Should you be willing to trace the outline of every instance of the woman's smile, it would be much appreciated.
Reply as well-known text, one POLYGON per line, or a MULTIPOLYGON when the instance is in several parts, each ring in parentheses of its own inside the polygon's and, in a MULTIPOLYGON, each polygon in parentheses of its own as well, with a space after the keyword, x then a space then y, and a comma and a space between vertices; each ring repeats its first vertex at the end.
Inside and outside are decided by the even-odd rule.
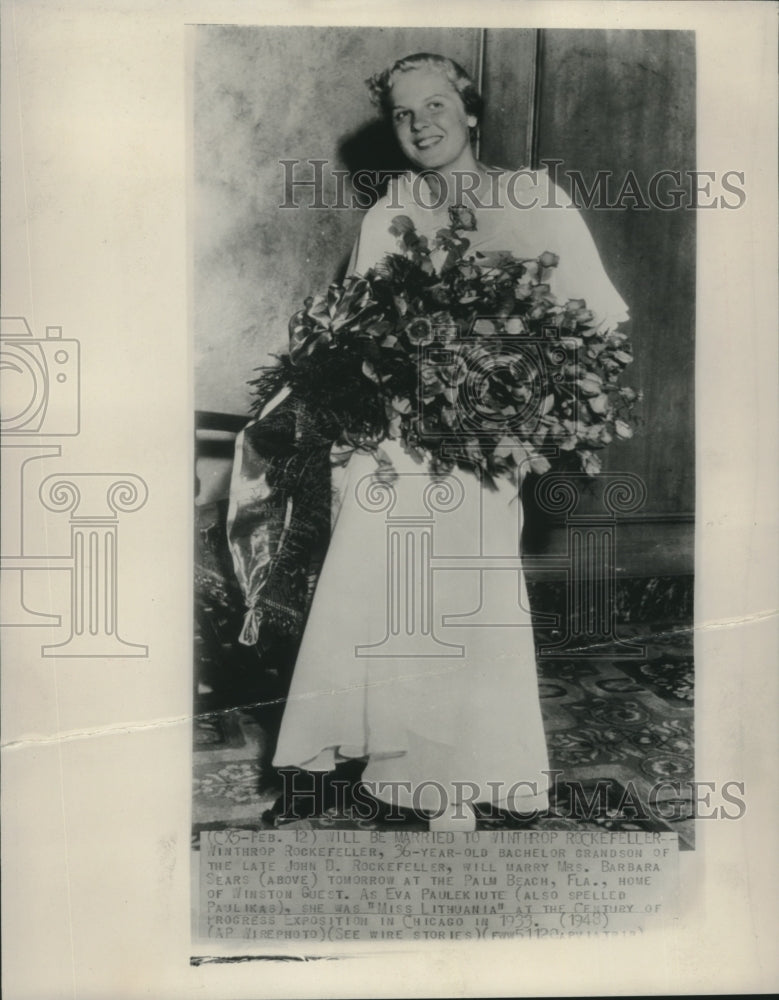
POLYGON ((470 145, 470 127, 475 124, 475 118, 467 115, 460 96, 440 72, 420 69, 407 72, 397 79, 392 88, 392 120, 396 136, 404 153, 413 164, 426 169, 442 169, 458 166, 468 169, 474 160, 470 145))
POLYGON ((423 137, 414 141, 415 148, 422 150, 427 149, 439 143, 443 137, 439 135, 437 136, 423 137))

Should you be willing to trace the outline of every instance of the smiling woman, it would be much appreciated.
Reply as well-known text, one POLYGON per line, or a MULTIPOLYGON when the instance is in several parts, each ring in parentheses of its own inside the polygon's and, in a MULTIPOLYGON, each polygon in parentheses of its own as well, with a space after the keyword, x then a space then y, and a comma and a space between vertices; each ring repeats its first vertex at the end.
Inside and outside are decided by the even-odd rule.
MULTIPOLYGON (((365 762, 362 784, 374 801, 424 812, 435 829, 475 829, 477 811, 497 807, 530 818, 548 809, 549 767, 538 690, 532 623, 519 554, 523 504, 517 498, 528 463, 493 478, 479 465, 457 464, 431 479, 417 448, 388 428, 373 444, 334 433, 330 457, 335 494, 330 539, 306 621, 273 761, 276 767, 323 773, 351 760, 365 762), (484 559, 507 559, 500 572, 484 572, 484 559), (443 552, 451 558, 447 566, 432 563, 443 552)), ((411 275, 419 262, 431 283, 448 266, 454 246, 469 255, 465 270, 478 275, 481 261, 510 256, 518 269, 524 261, 541 297, 550 291, 580 310, 586 298, 588 323, 606 337, 628 313, 606 274, 584 221, 543 172, 527 173, 519 180, 525 198, 508 200, 510 173, 478 162, 472 144, 482 107, 478 92, 464 69, 445 57, 423 53, 401 60, 368 82, 372 97, 390 119, 398 142, 412 169, 365 215, 349 268, 377 290, 391 269, 408 274, 408 285, 395 290, 397 335, 392 342, 427 350, 410 329, 426 293, 411 275), (466 189, 474 209, 457 205, 466 189)), ((271 480, 259 482, 250 426, 238 442, 230 515, 234 557, 248 598, 247 639, 257 634, 260 613, 278 614, 279 602, 256 586, 261 537, 252 527, 252 508, 271 480)), ((451 410, 457 423, 492 439, 497 430, 450 385, 451 410)), ((299 544, 303 527, 292 502, 282 529, 291 546, 299 544)), ((308 330, 304 309, 291 329, 302 351, 291 358, 306 358, 318 341, 295 336, 308 330)), ((335 285, 321 319, 330 333, 342 326, 335 285)), ((290 406, 288 394, 266 397, 258 424, 290 406)), ((327 378, 329 332, 317 360, 320 380, 327 378)), ((366 319, 354 322, 354 336, 371 333, 366 319)), ((292 801, 279 803, 288 816, 297 813, 292 783, 292 801)), ((427 303, 431 315, 422 326, 429 330, 441 311, 427 303)), ((503 415, 499 437, 511 431, 503 415)), ((377 379, 371 365, 361 373, 377 379)))
POLYGON ((476 231, 469 235, 470 249, 476 251, 507 250, 518 256, 535 257, 548 250, 560 255, 559 266, 543 275, 558 300, 584 296, 600 321, 611 325, 628 320, 627 308, 606 274, 587 226, 566 193, 554 184, 546 170, 508 170, 478 161, 474 148, 484 103, 468 73, 457 63, 442 55, 419 53, 396 61, 390 68, 366 81, 373 101, 390 121, 401 151, 413 169, 391 183, 388 192, 365 216, 349 264, 350 271, 362 273, 398 249, 392 220, 402 211, 412 219, 417 231, 428 240, 449 223, 449 210, 461 204, 475 209, 476 231))
MULTIPOLYGON (((467 112, 466 100, 444 71, 446 63, 440 64, 427 55, 408 58, 395 66, 383 84, 388 90, 388 101, 391 120, 401 149, 412 164, 421 169, 443 170, 450 172, 456 170, 478 170, 478 165, 471 149, 470 137, 478 122, 477 115, 467 112)), ((456 71, 450 75, 458 79, 456 71)))

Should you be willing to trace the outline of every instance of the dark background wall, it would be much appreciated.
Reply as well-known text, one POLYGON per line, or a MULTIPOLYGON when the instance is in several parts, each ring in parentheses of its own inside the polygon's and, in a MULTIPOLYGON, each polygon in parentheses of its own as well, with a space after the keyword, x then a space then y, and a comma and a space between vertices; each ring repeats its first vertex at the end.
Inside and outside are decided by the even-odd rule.
MULTIPOLYGON (((608 195, 613 202, 628 171, 632 170, 644 195, 657 171, 695 169, 695 53, 692 33, 652 31, 229 27, 198 27, 194 57, 193 131, 194 223, 193 309, 196 407, 245 414, 250 399, 245 383, 270 352, 284 347, 288 318, 307 295, 325 286, 343 268, 359 226, 361 210, 279 209, 285 197, 280 159, 325 159, 337 170, 386 166, 392 156, 361 81, 402 55, 424 50, 449 54, 480 80, 487 106, 481 134, 481 159, 500 166, 520 167, 557 159, 557 181, 566 189, 570 172, 579 172, 590 188, 599 171, 612 171, 608 195)), ((647 501, 642 512, 624 517, 620 528, 621 566, 633 575, 692 573, 692 523, 694 507, 694 367, 695 217, 689 207, 668 211, 624 200, 620 209, 582 208, 607 270, 631 310, 630 332, 636 357, 628 382, 644 391, 643 426, 633 441, 613 445, 606 457, 606 469, 636 473, 647 483, 647 501)), ((312 195, 301 189, 296 200, 308 206, 312 195)), ((542 544, 562 544, 551 529, 542 544)), ((311 176, 311 168, 301 163, 299 177, 311 176)))

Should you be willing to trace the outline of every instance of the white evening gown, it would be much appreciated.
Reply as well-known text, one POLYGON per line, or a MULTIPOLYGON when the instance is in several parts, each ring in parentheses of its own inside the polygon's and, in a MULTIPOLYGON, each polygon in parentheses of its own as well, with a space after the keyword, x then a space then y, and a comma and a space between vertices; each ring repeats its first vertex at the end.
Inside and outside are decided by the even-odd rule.
MULTIPOLYGON (((423 491, 433 480, 394 440, 382 445, 395 465, 394 505, 390 511, 371 509, 370 485, 377 482, 375 458, 358 452, 334 475, 341 501, 298 656, 273 764, 330 771, 338 762, 351 757, 369 757, 363 780, 377 797, 406 806, 435 810, 458 781, 465 797, 526 812, 547 807, 548 760, 539 699, 533 636, 523 575, 518 565, 522 510, 515 485, 503 480, 497 491, 481 487, 476 475, 457 469, 441 488, 445 508, 447 490, 457 497, 449 510, 428 510, 423 491), (467 561, 483 555, 514 559, 511 568, 485 570, 467 561)), ((468 233, 472 250, 509 250, 524 258, 552 250, 562 258, 550 281, 557 298, 583 297, 599 319, 612 326, 628 317, 625 305, 607 277, 583 219, 541 171, 537 183, 522 178, 513 200, 539 201, 534 208, 515 208, 506 197, 506 177, 501 180, 503 207, 477 211, 477 231, 468 233), (550 189, 560 207, 548 208, 550 189)), ((395 215, 409 215, 420 233, 431 235, 447 223, 447 212, 435 212, 415 202, 409 177, 365 215, 350 268, 360 274, 398 248, 387 227, 395 215)), ((372 499, 381 499, 382 486, 377 486, 372 499)))

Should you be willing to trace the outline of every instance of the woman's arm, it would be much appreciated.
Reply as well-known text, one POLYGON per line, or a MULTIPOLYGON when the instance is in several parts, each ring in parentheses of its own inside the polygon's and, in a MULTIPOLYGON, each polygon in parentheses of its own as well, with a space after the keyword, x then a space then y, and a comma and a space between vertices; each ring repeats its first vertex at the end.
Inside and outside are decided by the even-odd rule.
POLYGON ((546 171, 539 171, 540 205, 539 212, 542 222, 543 231, 548 243, 547 248, 560 256, 559 267, 550 270, 548 279, 551 291, 561 302, 573 298, 585 298, 588 308, 593 312, 598 323, 611 327, 630 319, 628 307, 607 274, 594 240, 582 215, 565 192, 551 181, 546 171))

